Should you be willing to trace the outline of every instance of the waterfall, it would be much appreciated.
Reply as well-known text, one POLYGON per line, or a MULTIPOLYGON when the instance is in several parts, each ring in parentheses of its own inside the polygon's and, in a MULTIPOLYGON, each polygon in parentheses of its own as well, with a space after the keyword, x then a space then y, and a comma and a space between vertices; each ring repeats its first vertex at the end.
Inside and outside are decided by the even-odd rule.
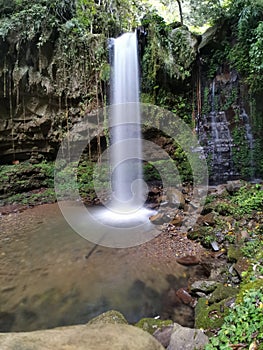
POLYGON ((242 118, 244 124, 245 130, 246 139, 248 143, 249 157, 250 169, 251 173, 250 174, 251 180, 254 180, 255 176, 255 167, 253 154, 254 150, 254 139, 251 126, 249 121, 249 117, 246 112, 244 108, 241 111, 240 117, 242 118))
POLYGON ((126 33, 116 39, 112 39, 111 43, 113 51, 111 83, 111 103, 110 120, 109 124, 110 128, 110 139, 111 145, 110 160, 112 176, 111 180, 112 192, 112 199, 113 207, 118 211, 133 211, 141 208, 144 203, 144 195, 142 175, 141 137, 140 116, 139 93, 139 71, 138 58, 137 37, 136 32, 132 33, 126 33))
POLYGON ((208 131, 208 136, 203 129, 199 137, 201 142, 204 146, 204 150, 210 159, 210 164, 211 168, 210 173, 210 182, 217 184, 229 180, 235 176, 235 173, 233 167, 232 153, 233 141, 230 131, 228 122, 225 111, 219 110, 218 101, 221 97, 216 94, 216 81, 213 80, 210 92, 211 99, 210 102, 211 109, 207 116, 204 119, 202 127, 208 131))

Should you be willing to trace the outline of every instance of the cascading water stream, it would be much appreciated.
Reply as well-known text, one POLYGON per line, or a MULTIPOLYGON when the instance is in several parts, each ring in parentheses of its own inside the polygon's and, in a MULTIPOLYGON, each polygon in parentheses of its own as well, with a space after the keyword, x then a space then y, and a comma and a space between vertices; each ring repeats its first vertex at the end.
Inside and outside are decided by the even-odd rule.
POLYGON ((132 33, 126 33, 116 39, 112 39, 113 53, 113 58, 111 84, 111 100, 110 125, 110 137, 112 149, 110 153, 110 160, 112 176, 111 182, 112 190, 112 199, 111 206, 115 211, 127 213, 133 212, 141 208, 144 203, 144 188, 142 176, 141 134, 140 117, 139 92, 139 69, 138 60, 137 37, 136 32, 132 33))
POLYGON ((255 170, 254 172, 255 167, 253 154, 254 148, 254 139, 251 126, 249 121, 249 117, 246 112, 244 108, 241 111, 240 117, 242 118, 244 124, 245 130, 246 139, 248 143, 249 155, 250 170, 251 172, 250 174, 251 180, 254 180, 255 176, 255 170))
POLYGON ((212 155, 213 178, 213 182, 217 183, 218 182, 225 177, 227 178, 233 174, 232 163, 232 139, 230 131, 228 126, 228 122, 224 111, 218 111, 216 107, 215 85, 216 83, 214 79, 212 83, 211 100, 211 111, 209 115, 211 124, 211 135, 212 139, 210 143, 212 151, 211 155, 212 155))

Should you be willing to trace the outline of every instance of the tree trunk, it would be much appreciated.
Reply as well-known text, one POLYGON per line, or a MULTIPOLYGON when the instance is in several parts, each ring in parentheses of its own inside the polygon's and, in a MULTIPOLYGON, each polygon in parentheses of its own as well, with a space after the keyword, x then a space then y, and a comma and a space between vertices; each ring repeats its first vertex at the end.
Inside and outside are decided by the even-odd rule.
POLYGON ((178 4, 180 17, 180 21, 183 26, 183 17, 182 8, 181 1, 180 0, 176 0, 178 4))

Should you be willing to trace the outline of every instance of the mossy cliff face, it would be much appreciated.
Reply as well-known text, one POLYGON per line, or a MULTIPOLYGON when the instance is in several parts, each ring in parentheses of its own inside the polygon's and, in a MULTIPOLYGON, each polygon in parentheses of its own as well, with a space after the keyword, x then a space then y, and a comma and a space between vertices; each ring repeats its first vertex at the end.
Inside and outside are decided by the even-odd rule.
POLYGON ((198 48, 199 56, 196 84, 197 88, 196 122, 196 126, 199 136, 200 142, 204 149, 210 169, 210 179, 212 183, 223 183, 228 180, 242 178, 247 180, 262 177, 262 151, 263 147, 262 140, 263 131, 262 120, 262 98, 260 102, 258 96, 262 94, 263 85, 259 83, 256 75, 251 73, 253 62, 248 62, 249 55, 244 55, 245 49, 241 45, 243 37, 232 29, 236 28, 233 23, 238 23, 243 20, 237 16, 231 20, 225 20, 210 28, 202 35, 202 39, 198 48), (257 86, 253 83, 257 81, 257 86))
POLYGON ((2 52, 0 60, 0 102, 1 106, 0 121, 0 150, 2 162, 9 163, 14 160, 22 160, 30 158, 33 147, 48 158, 54 158, 58 146, 63 136, 75 122, 81 119, 83 115, 103 105, 105 98, 109 73, 109 68, 107 62, 107 39, 104 34, 94 34, 87 31, 82 32, 80 25, 73 18, 73 12, 67 11, 56 16, 52 13, 46 13, 52 9, 42 5, 34 4, 25 15, 22 10, 9 18, 0 19, 1 23, 0 38, 0 51, 2 52))

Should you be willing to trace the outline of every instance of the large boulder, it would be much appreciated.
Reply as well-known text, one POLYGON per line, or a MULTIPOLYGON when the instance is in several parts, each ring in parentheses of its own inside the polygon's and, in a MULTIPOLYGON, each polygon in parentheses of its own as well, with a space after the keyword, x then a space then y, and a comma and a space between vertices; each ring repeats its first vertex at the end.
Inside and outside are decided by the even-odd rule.
POLYGON ((0 338, 1 350, 55 350, 117 350, 164 350, 163 346, 152 336, 146 332, 136 327, 123 324, 95 324, 91 325, 83 325, 63 327, 47 330, 41 330, 32 332, 10 333, 1 333, 0 338))
POLYGON ((173 51, 173 54, 178 57, 177 58, 183 62, 184 60, 184 64, 185 68, 189 68, 196 58, 198 45, 198 37, 189 31, 186 26, 182 26, 172 30, 169 35, 169 37, 173 51), (182 50, 178 50, 178 45, 180 45, 182 50))
POLYGON ((209 340, 207 336, 199 329, 194 329, 180 326, 180 325, 175 323, 174 326, 171 337, 169 345, 167 349, 168 350, 193 350, 204 349, 205 345, 207 344, 209 340))

